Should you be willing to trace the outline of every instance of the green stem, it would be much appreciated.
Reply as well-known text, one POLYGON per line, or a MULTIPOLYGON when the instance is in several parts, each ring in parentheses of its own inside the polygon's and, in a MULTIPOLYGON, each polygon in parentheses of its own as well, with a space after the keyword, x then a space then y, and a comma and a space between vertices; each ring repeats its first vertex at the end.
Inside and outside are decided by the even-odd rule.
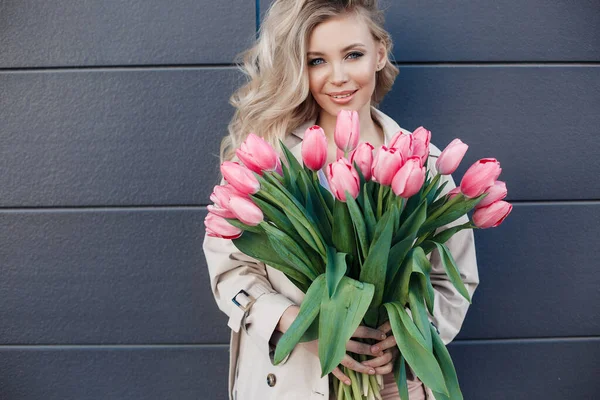
POLYGON ((356 400, 362 399, 362 397, 359 386, 357 377, 355 371, 352 370, 348 368, 344 368, 346 369, 346 375, 348 375, 351 381, 351 386, 353 395, 356 400))
POLYGON ((380 184, 380 186, 378 194, 377 213, 377 219, 378 221, 381 217, 382 213, 382 208, 383 196, 384 186, 380 184))

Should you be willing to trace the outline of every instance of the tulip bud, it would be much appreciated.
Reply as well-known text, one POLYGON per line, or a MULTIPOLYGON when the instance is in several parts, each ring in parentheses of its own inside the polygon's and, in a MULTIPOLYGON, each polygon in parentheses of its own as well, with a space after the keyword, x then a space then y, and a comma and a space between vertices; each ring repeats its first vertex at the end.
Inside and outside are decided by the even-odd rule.
POLYGON ((304 164, 310 169, 314 171, 318 171, 325 165, 327 157, 327 140, 323 130, 319 125, 314 125, 306 130, 303 139, 301 152, 304 164))
POLYGON ((431 132, 421 126, 414 131, 412 135, 413 136, 412 149, 412 156, 419 156, 421 160, 421 166, 425 165, 426 162, 429 155, 429 149, 431 136, 431 132))
POLYGON ((253 194, 260 190, 260 184, 252 172, 248 169, 235 162, 226 161, 221 164, 221 172, 228 183, 244 195, 253 194))
POLYGON ((342 158, 328 165, 326 171, 326 175, 331 190, 335 197, 342 202, 346 202, 346 190, 354 198, 356 198, 360 190, 360 179, 356 170, 349 162, 347 159, 342 158))
POLYGON ((255 226, 262 222, 264 218, 263 214, 260 208, 255 204, 248 198, 240 196, 234 195, 230 198, 228 207, 235 215, 235 217, 243 223, 250 226, 255 226))
POLYGON ((477 197, 484 193, 488 188, 494 184, 501 172, 500 164, 495 158, 484 158, 474 163, 466 172, 461 181, 461 191, 466 197, 473 198, 477 197))
POLYGON ((395 149, 383 146, 376 151, 372 167, 372 179, 384 186, 390 186, 394 176, 403 164, 403 159, 401 154, 395 149))
POLYGON ((391 185, 392 189, 396 195, 404 198, 408 198, 419 192, 425 180, 426 168, 421 166, 419 157, 414 156, 409 158, 403 166, 398 170, 393 179, 391 185))
POLYGON ((475 209, 485 207, 499 200, 504 199, 507 195, 507 188, 505 182, 501 181, 496 181, 493 185, 488 188, 484 193, 488 194, 475 206, 475 209))
POLYGON ((371 179, 371 171, 373 160, 373 151, 374 147, 369 143, 365 142, 360 142, 357 148, 350 153, 350 164, 354 165, 355 161, 361 171, 364 177, 367 181, 371 179))
POLYGON ((210 200, 214 202, 214 205, 208 205, 208 211, 223 218, 236 218, 234 213, 229 210, 228 206, 231 194, 240 194, 231 185, 227 184, 225 185, 221 185, 215 186, 211 195, 210 196, 210 200))
POLYGON ((280 163, 278 155, 271 145, 269 144, 263 139, 251 132, 246 139, 236 151, 237 156, 247 168, 261 175, 263 171, 276 171, 280 167, 280 163))
POLYGON ((444 175, 448 175, 453 173, 456 169, 462 160, 469 146, 465 144, 458 138, 452 141, 443 151, 439 157, 436 162, 436 168, 439 174, 444 175))
POLYGON ((456 187, 448 192, 447 194, 449 199, 451 199, 460 193, 460 186, 458 187, 456 187))
POLYGON ((409 134, 405 134, 401 131, 398 131, 388 144, 388 148, 393 148, 402 155, 403 159, 407 159, 411 156, 412 152, 413 140, 413 136, 409 134))
POLYGON ((484 229, 494 227, 496 227, 501 224, 511 211, 513 206, 509 203, 503 200, 499 200, 487 206, 476 209, 472 218, 475 225, 480 228, 484 229))
POLYGON ((233 239, 237 238, 241 236, 243 232, 242 230, 232 225, 227 221, 223 218, 209 212, 204 221, 207 236, 216 237, 227 239, 233 239))
POLYGON ((357 111, 341 110, 337 116, 336 125, 334 133, 334 139, 337 147, 345 153, 354 150, 358 144, 360 136, 360 127, 358 113, 357 111))

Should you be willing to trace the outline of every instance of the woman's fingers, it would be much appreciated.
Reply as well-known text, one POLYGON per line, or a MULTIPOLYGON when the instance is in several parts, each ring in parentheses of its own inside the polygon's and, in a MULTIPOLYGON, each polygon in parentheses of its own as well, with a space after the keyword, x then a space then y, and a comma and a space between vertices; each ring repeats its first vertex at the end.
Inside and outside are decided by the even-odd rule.
POLYGON ((376 356, 380 355, 381 351, 376 352, 372 352, 372 346, 366 343, 356 342, 358 341, 349 340, 346 345, 346 350, 347 350, 353 353, 367 355, 376 356))
POLYGON ((377 371, 372 367, 367 366, 359 362, 347 354, 346 354, 340 363, 344 366, 357 372, 360 372, 365 374, 374 375, 377 371))
POLYGON ((351 382, 348 376, 347 376, 342 372, 340 368, 336 367, 332 372, 334 376, 335 376, 342 382, 347 385, 349 385, 352 383, 351 382))
POLYGON ((361 363, 364 365, 375 368, 381 367, 389 363, 393 360, 393 354, 391 350, 389 350, 384 352, 382 356, 376 357, 372 359, 364 361, 361 363))
POLYGON ((371 347, 371 351, 373 354, 377 354, 382 351, 395 347, 397 344, 395 337, 392 335, 372 346, 371 347))
POLYGON ((387 334, 387 333, 391 331, 391 325, 389 321, 387 321, 379 327, 378 326, 378 330, 383 332, 387 334))
POLYGON ((388 336, 382 331, 377 329, 371 328, 361 325, 356 329, 356 330, 352 336, 356 338, 366 338, 378 340, 383 340, 388 336))

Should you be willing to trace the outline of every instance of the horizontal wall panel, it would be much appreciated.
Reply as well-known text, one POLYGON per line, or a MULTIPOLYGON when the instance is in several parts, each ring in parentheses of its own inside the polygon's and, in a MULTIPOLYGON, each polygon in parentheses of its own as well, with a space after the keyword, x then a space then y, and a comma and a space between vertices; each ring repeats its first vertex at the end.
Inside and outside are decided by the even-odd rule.
MULTIPOLYGON (((210 289, 207 269, 202 247, 204 209, 127 209, 0 212, 0 252, 2 279, 0 283, 0 343, 13 344, 178 343, 227 343, 229 331, 225 315, 218 310, 210 289)), ((539 206, 516 205, 510 217, 498 228, 478 232, 476 238, 481 282, 459 338, 489 338, 579 336, 600 335, 600 322, 593 315, 600 315, 600 279, 597 273, 599 255, 594 239, 599 234, 600 204, 590 205, 539 206)))
POLYGON ((534 66, 511 67, 505 66, 464 66, 460 67, 440 66, 407 66, 400 68, 400 73, 392 90, 382 105, 382 109, 396 120, 404 128, 413 130, 421 124, 432 131, 432 142, 442 149, 454 138, 460 138, 471 147, 456 174, 460 179, 467 167, 480 158, 495 157, 501 162, 503 170, 500 179, 507 182, 510 200, 600 199, 600 164, 597 160, 600 143, 598 132, 600 121, 600 67, 534 66))
MULTIPOLYGON (((225 400, 227 396, 227 347, 186 347, 180 348, 97 348, 83 349, 13 348, 7 347, 0 349, 3 366, 0 376, 0 397, 9 399, 36 400, 72 399, 83 400, 118 399, 129 400, 198 399, 225 400)), ((600 342, 597 338, 589 340, 524 342, 455 342, 449 346, 457 371, 465 399, 514 400, 543 399, 554 400, 595 398, 599 390, 596 365, 600 352, 600 342)))
MULTIPOLYGON (((0 127, 3 137, 0 147, 0 207, 34 206, 185 204, 206 204, 213 185, 217 183, 219 142, 233 113, 227 102, 233 90, 241 84, 241 76, 233 69, 173 69, 167 70, 88 71, 49 73, 0 73, 0 84, 7 95, 0 97, 0 127)), ((494 156, 503 163, 502 179, 508 182, 510 198, 514 200, 565 199, 600 199, 600 163, 594 162, 600 138, 596 133, 600 118, 600 67, 445 67, 414 66, 403 67, 392 92, 381 107, 408 130, 423 125, 433 131, 433 143, 443 147, 457 136, 471 146, 457 177, 477 158, 494 156)))
POLYGON ((103 400, 107 399, 132 400, 197 400, 202 399, 227 400, 228 346, 209 347, 199 346, 171 347, 101 347, 81 348, 77 347, 41 348, 6 347, 0 348, 2 363, 0 375, 0 399, 36 400, 103 400))
POLYGON ((229 334, 226 317, 218 310, 210 289, 208 274, 202 248, 204 211, 199 209, 141 210, 121 209, 99 210, 70 210, 58 211, 0 212, 0 305, 0 344, 47 344, 160 343, 228 343, 229 334))
POLYGON ((100 1, 88 0, 82 1, 76 0, 39 2, 35 0, 1 0, 0 5, 0 68, 74 66, 188 64, 232 62, 235 56, 251 44, 255 36, 255 4, 251 1, 227 0, 211 1, 182 0, 175 2, 160 0, 100 1))
POLYGON ((498 342, 492 341, 463 343, 457 342, 450 345, 449 349, 454 362, 465 399, 503 400, 507 399, 522 400, 538 399, 551 400, 576 399, 596 399, 600 390, 598 376, 597 361, 600 356, 600 340, 596 338, 577 340, 567 340, 521 341, 498 342))
POLYGON ((227 132, 227 124, 234 112, 227 99, 240 83, 241 75, 233 68, 126 70, 0 73, 0 84, 3 94, 0 98, 0 207, 102 205, 193 204, 206 203, 213 185, 218 183, 219 141, 227 132))
POLYGON ((476 231, 476 243, 480 282, 459 338, 505 338, 575 336, 600 336, 600 273, 600 252, 597 242, 600 232, 600 203, 586 204, 573 204, 565 203, 558 205, 537 205, 517 204, 502 225, 496 228, 476 231))
MULTIPOLYGON (((500 2, 478 1, 411 0, 407 1, 383 0, 381 4, 386 16, 386 28, 391 34, 394 41, 394 60, 405 62, 428 61, 600 61, 600 17, 597 0, 581 0, 574 2, 538 0, 521 1, 517 0, 507 0, 500 2)), ((271 0, 261 0, 261 10, 263 14, 272 2, 271 0)))

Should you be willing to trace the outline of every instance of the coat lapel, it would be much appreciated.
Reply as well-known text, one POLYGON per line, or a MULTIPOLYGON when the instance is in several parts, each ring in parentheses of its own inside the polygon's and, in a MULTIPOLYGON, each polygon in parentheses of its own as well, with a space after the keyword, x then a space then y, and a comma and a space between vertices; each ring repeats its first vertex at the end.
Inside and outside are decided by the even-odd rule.
MULTIPOLYGON (((386 145, 398 131, 402 131, 405 134, 411 134, 411 132, 400 127, 394 120, 378 109, 372 106, 371 109, 374 116, 383 128, 386 145)), ((308 121, 295 129, 286 141, 286 144, 297 160, 301 161, 301 145, 304 134, 307 129, 315 124, 316 118, 315 119, 308 121)))

